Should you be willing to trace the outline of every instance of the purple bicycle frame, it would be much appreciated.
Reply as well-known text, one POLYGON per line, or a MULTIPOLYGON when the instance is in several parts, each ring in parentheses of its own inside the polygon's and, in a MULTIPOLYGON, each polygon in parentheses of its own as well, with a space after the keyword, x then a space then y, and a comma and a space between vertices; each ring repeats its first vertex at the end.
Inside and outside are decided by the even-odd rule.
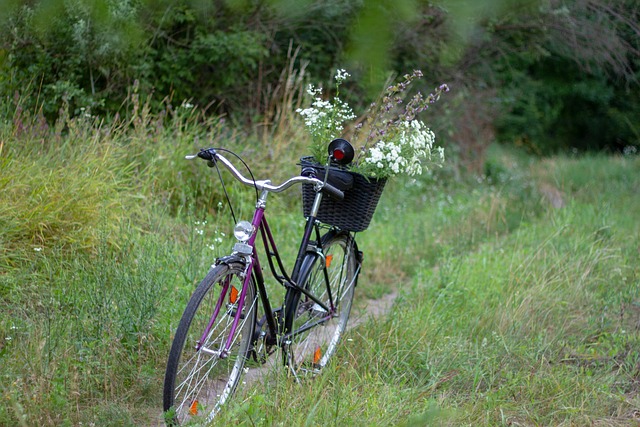
MULTIPOLYGON (((255 254, 255 250, 254 246, 257 235, 257 231, 261 226, 264 216, 264 207, 258 206, 255 211, 252 222, 253 232, 247 243, 254 251, 251 257, 251 261, 247 266, 243 286, 239 296, 238 306, 227 340, 223 349, 220 353, 220 358, 224 358, 227 356, 232 344, 241 315, 242 309, 247 291, 249 285, 254 264, 258 264, 258 260, 255 254)), ((223 288, 211 318, 201 338, 198 342, 197 351, 205 343, 208 335, 219 314, 229 288, 229 279, 223 284, 223 288)))

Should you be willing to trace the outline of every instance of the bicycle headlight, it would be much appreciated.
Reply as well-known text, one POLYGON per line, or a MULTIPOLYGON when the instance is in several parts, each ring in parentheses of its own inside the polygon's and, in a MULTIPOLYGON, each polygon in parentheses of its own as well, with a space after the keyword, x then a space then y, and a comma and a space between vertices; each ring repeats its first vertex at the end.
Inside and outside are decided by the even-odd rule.
POLYGON ((238 222, 234 229, 234 235, 238 241, 244 243, 249 240, 253 233, 254 229, 251 223, 245 220, 238 222))

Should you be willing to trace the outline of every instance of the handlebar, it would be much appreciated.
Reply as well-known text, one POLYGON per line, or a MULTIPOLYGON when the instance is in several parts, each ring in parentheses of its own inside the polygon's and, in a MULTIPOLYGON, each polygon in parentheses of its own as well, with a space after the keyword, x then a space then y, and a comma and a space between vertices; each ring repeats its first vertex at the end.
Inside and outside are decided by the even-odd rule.
POLYGON ((315 192, 322 191, 340 200, 344 199, 344 192, 335 187, 316 178, 301 176, 296 176, 289 179, 279 185, 272 185, 270 180, 256 180, 245 178, 239 170, 225 157, 219 153, 213 148, 199 150, 201 151, 194 155, 188 155, 184 157, 189 160, 198 157, 208 161, 209 165, 212 166, 219 162, 225 166, 238 181, 248 186, 254 187, 260 191, 264 191, 278 193, 286 190, 296 184, 313 184, 315 192))

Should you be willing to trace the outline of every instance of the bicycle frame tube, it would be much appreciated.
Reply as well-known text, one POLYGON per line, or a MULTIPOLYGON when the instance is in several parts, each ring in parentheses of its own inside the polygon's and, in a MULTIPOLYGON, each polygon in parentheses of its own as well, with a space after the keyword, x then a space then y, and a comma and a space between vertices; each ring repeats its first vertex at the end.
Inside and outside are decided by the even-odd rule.
POLYGON ((276 244, 265 216, 263 219, 260 229, 265 251, 269 264, 270 270, 275 279, 284 286, 292 286, 293 282, 287 273, 279 254, 276 244), (276 263, 278 268, 279 271, 276 271, 276 263), (273 258, 275 258, 275 263, 274 265, 273 258))
POLYGON ((302 241, 300 246, 292 274, 292 278, 293 277, 297 279, 302 262, 307 251, 307 248, 310 238, 315 226, 315 220, 317 216, 322 199, 323 195, 321 192, 317 192, 312 207, 309 217, 308 217, 302 241))

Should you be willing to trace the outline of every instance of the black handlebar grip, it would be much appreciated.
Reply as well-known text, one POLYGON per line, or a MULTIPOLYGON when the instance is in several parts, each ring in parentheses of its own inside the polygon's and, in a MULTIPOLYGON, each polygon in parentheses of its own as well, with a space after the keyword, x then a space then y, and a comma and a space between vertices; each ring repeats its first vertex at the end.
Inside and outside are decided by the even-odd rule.
POLYGON ((323 192, 334 198, 339 200, 343 200, 344 198, 344 192, 333 186, 327 183, 325 183, 322 189, 323 192))
POLYGON ((215 161, 215 157, 216 153, 215 149, 211 148, 207 149, 201 149, 197 156, 205 160, 210 161, 215 161))

